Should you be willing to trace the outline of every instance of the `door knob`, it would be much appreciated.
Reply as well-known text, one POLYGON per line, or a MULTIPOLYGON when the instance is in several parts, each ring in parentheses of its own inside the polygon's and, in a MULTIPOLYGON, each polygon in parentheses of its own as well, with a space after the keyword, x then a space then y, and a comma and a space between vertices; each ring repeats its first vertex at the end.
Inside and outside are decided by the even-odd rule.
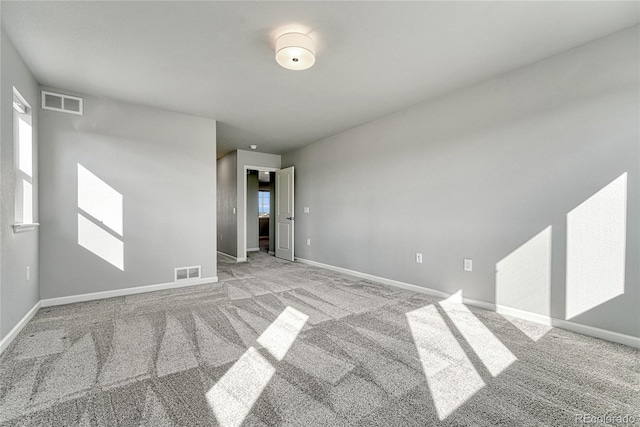
POLYGON ((292 217, 287 217, 288 220, 294 220, 294 219, 293 215, 292 217))

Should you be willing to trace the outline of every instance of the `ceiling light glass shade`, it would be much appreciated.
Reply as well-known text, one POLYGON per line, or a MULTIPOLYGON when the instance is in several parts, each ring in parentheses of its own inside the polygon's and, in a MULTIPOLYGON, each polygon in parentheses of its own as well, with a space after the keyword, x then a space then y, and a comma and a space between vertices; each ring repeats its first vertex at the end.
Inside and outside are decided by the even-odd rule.
POLYGON ((276 61, 283 67, 290 70, 304 70, 309 68, 315 64, 315 44, 313 40, 305 34, 297 33, 287 33, 280 36, 276 41, 276 61))

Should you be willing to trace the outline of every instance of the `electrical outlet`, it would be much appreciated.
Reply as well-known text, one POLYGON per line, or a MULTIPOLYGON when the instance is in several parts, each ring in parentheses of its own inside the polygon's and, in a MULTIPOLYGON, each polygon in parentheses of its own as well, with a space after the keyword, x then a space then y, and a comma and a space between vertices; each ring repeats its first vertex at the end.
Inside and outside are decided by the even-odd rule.
POLYGON ((236 212, 236 208, 234 208, 236 207, 232 208, 232 212, 235 216, 236 212))
POLYGON ((422 253, 416 253, 416 263, 421 263, 423 262, 422 253))
POLYGON ((464 259, 464 271, 472 271, 472 260, 470 259, 464 259))
POLYGON ((306 214, 310 213, 310 208, 308 207, 304 207, 304 213, 306 214))
POLYGON ((29 281, 30 279, 30 266, 27 266, 26 269, 26 280, 29 281))
POLYGON ((311 245, 311 239, 307 239, 306 243, 308 247, 309 246, 311 245))

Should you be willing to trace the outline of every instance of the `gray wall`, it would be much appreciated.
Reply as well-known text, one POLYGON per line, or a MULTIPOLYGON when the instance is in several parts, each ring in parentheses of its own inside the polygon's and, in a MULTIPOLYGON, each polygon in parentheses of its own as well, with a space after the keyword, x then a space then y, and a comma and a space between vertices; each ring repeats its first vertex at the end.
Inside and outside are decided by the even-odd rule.
MULTIPOLYGON (((568 214, 626 172, 628 178, 624 293, 607 299, 574 317, 570 321, 634 336, 640 336, 640 254, 639 73, 639 26, 635 26, 493 79, 369 123, 284 155, 283 166, 296 166, 296 256, 320 262, 452 293, 462 289, 464 297, 495 303, 498 281, 503 295, 512 296, 498 303, 531 312, 565 320, 568 214), (474 272, 463 272, 463 258, 473 258, 474 272), (415 263, 415 252, 424 253, 424 264, 415 263), (312 208, 309 214, 301 213, 304 206, 312 208), (313 245, 304 245, 308 237, 313 245)), ((605 291, 608 285, 606 276, 598 288, 605 291)))
POLYGON ((216 121, 84 95, 84 116, 42 110, 40 119, 41 139, 40 149, 41 185, 41 295, 43 299, 173 282, 175 267, 202 265, 202 278, 216 277, 216 121), (82 214, 78 206, 78 163, 123 196, 123 237, 114 236, 124 242, 124 268, 123 272, 78 243, 78 214, 82 214))
POLYGON ((237 210, 239 219, 237 230, 237 248, 238 258, 242 259, 246 253, 246 245, 244 225, 243 221, 245 220, 244 203, 246 190, 244 180, 246 175, 245 166, 251 166, 261 168, 271 168, 280 169, 281 163, 281 155, 268 154, 252 151, 237 150, 237 172, 236 176, 237 182, 237 199, 238 203, 237 210))
POLYGON ((247 175, 247 249, 254 249, 259 248, 258 208, 258 198, 259 186, 258 175, 256 171, 253 171, 247 175))
POLYGON ((33 132, 33 154, 34 158, 33 173, 34 222, 38 222, 38 130, 38 118, 39 108, 38 85, 4 31, 1 31, 0 42, 1 57, 0 78, 1 91, 0 120, 1 137, 0 150, 0 197, 2 201, 0 205, 0 339, 4 338, 7 334, 39 301, 39 282, 38 255, 39 233, 37 229, 17 234, 13 233, 11 226, 14 222, 15 176, 13 130, 13 114, 12 101, 14 85, 32 108, 33 132), (26 266, 30 266, 31 280, 26 280, 26 266))
POLYGON ((217 219, 218 249, 219 251, 235 257, 237 256, 237 216, 234 210, 237 205, 237 152, 232 152, 217 161, 217 219))

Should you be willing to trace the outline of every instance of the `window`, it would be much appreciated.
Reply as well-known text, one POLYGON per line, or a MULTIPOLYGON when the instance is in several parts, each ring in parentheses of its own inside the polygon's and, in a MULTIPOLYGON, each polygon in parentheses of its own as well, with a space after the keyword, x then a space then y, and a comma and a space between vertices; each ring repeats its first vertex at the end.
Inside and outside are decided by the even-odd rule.
POLYGON ((32 123, 32 110, 28 104, 14 86, 13 91, 13 128, 15 160, 15 222, 19 224, 30 224, 34 223, 33 202, 33 146, 32 123))
POLYGON ((259 191, 259 216, 268 216, 270 213, 270 192, 266 191, 259 191))

